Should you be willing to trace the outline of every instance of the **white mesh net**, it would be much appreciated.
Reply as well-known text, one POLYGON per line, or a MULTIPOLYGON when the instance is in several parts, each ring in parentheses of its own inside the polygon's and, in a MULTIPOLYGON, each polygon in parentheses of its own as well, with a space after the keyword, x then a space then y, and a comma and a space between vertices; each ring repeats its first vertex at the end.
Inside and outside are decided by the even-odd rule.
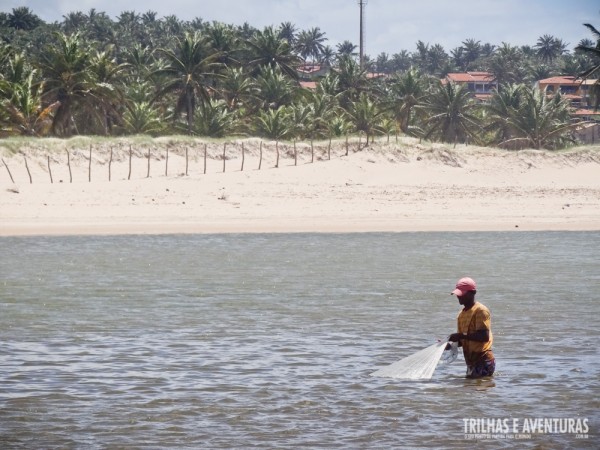
POLYGON ((412 355, 402 359, 390 365, 369 374, 375 377, 387 377, 399 379, 407 379, 414 380, 431 378, 446 346, 447 342, 443 341, 434 344, 412 355))

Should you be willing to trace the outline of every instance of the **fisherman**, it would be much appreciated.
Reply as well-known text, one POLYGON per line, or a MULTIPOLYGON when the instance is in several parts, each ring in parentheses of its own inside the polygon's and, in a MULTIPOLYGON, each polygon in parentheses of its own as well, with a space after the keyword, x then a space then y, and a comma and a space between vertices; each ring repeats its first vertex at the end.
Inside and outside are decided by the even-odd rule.
MULTIPOLYGON (((456 342, 462 347, 467 369, 466 378, 474 378, 492 376, 495 370, 495 361, 492 349, 493 338, 491 327, 491 316, 488 308, 475 300, 476 290, 476 283, 472 278, 464 277, 459 280, 451 294, 456 295, 459 303, 463 307, 457 318, 458 332, 449 335, 449 341, 456 342)), ((450 349, 450 344, 446 347, 450 349)))

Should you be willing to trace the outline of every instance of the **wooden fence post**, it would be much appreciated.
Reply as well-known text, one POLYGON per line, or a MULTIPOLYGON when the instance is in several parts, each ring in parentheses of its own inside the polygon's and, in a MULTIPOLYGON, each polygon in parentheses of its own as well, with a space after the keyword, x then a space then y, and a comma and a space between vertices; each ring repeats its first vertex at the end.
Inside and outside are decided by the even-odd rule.
POLYGON ((346 149, 345 156, 348 156, 349 152, 349 148, 348 135, 346 135, 346 140, 345 145, 346 149))
POLYGON ((223 173, 225 172, 226 168, 226 149, 227 143, 225 142, 223 146, 223 173))
POLYGON ((67 156, 68 170, 69 168, 70 183, 72 183, 72 170, 70 160, 70 152, 67 150, 66 149, 67 156))
POLYGON ((129 181, 131 177, 132 165, 132 147, 130 143, 129 148, 129 168, 128 175, 128 179, 129 181))
POLYGON ((169 146, 167 143, 166 150, 165 168, 165 177, 169 176, 168 175, 168 168, 169 150, 169 146))
POLYGON ((279 152, 278 141, 276 141, 276 163, 275 168, 278 168, 279 166, 279 152))
POLYGON ((147 177, 145 178, 149 178, 150 176, 150 171, 151 153, 151 149, 149 146, 148 151, 148 155, 147 172, 147 177))
POLYGON ((8 166, 4 160, 3 158, 2 161, 6 169, 13 184, 15 183, 12 175, 8 166))
POLYGON ((26 170, 27 170, 30 181, 30 184, 32 184, 32 176, 30 170, 28 166, 28 162, 25 154, 23 154, 25 163, 26 170))
POLYGON ((310 141, 311 149, 311 163, 314 163, 314 149, 313 140, 312 137, 310 141))
POLYGON ((263 145, 263 143, 261 139, 259 149, 260 147, 259 154, 260 152, 259 159, 259 163, 258 170, 261 170, 262 161, 263 153, 263 149, 262 151, 263 145))
POLYGON ((296 141, 295 138, 293 142, 294 154, 294 165, 297 166, 297 154, 296 141))
MULTIPOLYGON (((51 170, 50 161, 50 157, 48 154, 47 159, 47 164, 50 178, 51 182, 52 183, 53 183, 53 179, 51 170)), ((12 180, 12 177, 11 178, 12 180)))
POLYGON ((110 152, 110 156, 108 168, 108 177, 109 183, 111 180, 111 168, 113 157, 113 148, 111 145, 110 152))
POLYGON ((185 175, 188 176, 188 165, 189 161, 188 156, 188 148, 186 145, 185 150, 186 163, 185 168, 185 175))
POLYGON ((332 139, 330 135, 328 146, 328 160, 332 159, 331 158, 331 149, 332 139))
POLYGON ((205 142, 204 151, 204 172, 202 173, 206 174, 207 166, 207 145, 205 142))
POLYGON ((242 154, 241 171, 245 170, 244 169, 245 153, 245 151, 244 142, 242 142, 242 154))
POLYGON ((92 144, 90 144, 89 157, 88 174, 88 181, 91 182, 91 175, 92 157, 92 144))

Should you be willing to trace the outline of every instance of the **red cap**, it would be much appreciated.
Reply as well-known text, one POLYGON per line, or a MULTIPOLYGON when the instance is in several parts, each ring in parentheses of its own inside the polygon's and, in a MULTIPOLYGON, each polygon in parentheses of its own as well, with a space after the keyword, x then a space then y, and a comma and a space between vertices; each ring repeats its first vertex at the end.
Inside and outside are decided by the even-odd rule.
POLYGON ((476 283, 473 279, 468 277, 464 277, 459 280, 456 284, 455 289, 450 293, 458 296, 462 296, 469 291, 476 290, 476 283))

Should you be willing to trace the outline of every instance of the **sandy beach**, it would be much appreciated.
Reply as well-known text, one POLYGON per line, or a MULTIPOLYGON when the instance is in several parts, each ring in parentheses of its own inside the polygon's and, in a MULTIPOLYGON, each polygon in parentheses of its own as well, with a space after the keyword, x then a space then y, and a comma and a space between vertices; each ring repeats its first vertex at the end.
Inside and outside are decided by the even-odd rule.
POLYGON ((419 142, 410 138, 392 139, 389 144, 384 138, 359 150, 358 140, 351 140, 347 156, 345 141, 321 142, 296 144, 296 153, 292 143, 262 142, 262 153, 259 139, 240 139, 226 143, 197 140, 155 139, 142 143, 125 139, 99 142, 46 140, 16 148, 0 144, 0 236, 36 235, 282 232, 518 231, 523 230, 600 230, 600 145, 557 152, 528 150, 518 152, 469 146, 452 146, 419 142), (278 168, 276 146, 280 152, 278 168))

